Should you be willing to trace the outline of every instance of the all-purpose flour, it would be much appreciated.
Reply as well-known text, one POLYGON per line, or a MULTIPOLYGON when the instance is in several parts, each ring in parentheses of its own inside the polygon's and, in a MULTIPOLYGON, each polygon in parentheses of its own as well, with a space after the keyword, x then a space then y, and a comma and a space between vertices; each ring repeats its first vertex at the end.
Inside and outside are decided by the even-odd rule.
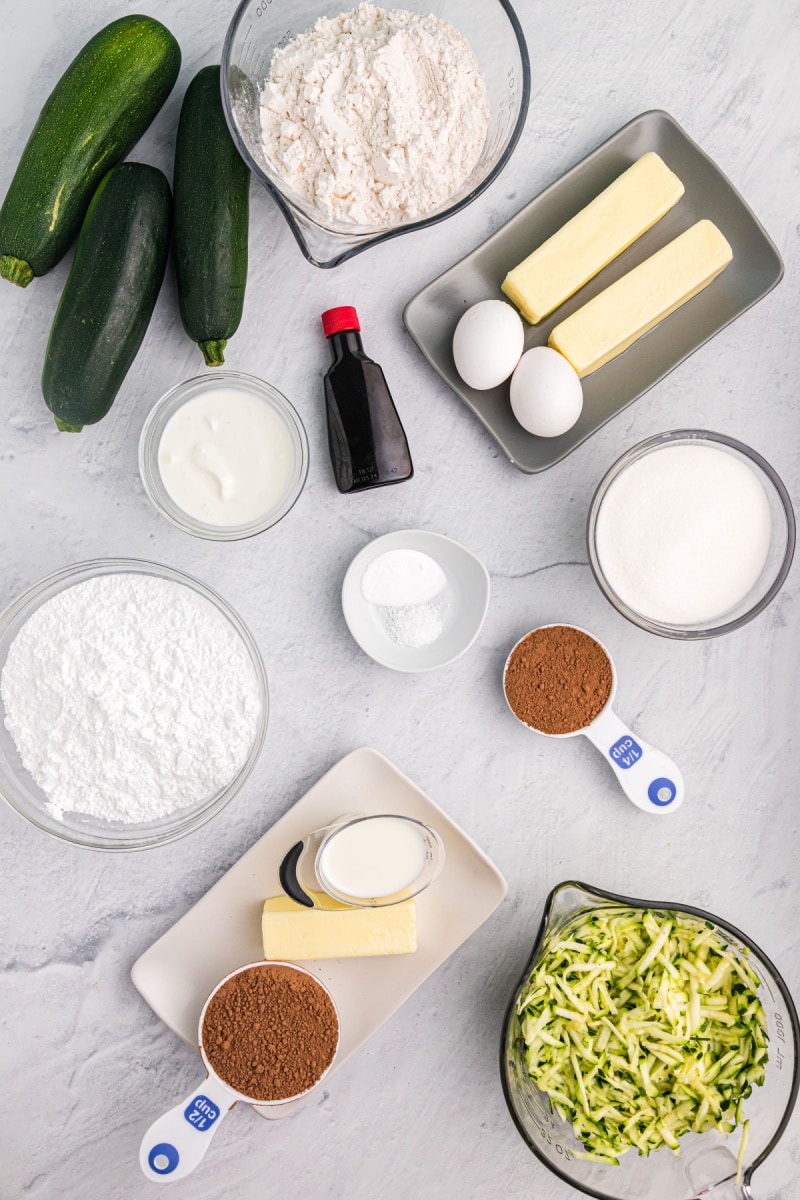
POLYGON ((122 573, 97 577, 64 590, 37 609, 17 635, 9 651, 0 682, 8 729, 31 776, 46 794, 52 813, 58 817, 66 810, 126 823, 152 821, 209 798, 233 779, 243 765, 256 735, 261 705, 257 677, 243 641, 227 619, 208 600, 179 583, 139 574, 122 573))
POLYGON ((261 99, 261 120, 265 153, 288 184, 325 214, 349 223, 387 226, 413 220, 436 208, 460 189, 480 156, 489 125, 489 105, 484 78, 469 44, 456 29, 432 15, 424 16, 399 9, 389 11, 365 3, 332 19, 322 18, 274 55, 261 99))

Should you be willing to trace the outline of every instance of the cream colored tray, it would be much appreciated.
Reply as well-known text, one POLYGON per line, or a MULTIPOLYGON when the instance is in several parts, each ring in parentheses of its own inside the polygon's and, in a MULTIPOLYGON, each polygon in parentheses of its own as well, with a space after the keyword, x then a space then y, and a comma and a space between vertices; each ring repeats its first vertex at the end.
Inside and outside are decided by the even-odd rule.
MULTIPOLYGON (((483 852, 433 801, 377 751, 365 747, 352 752, 326 773, 206 894, 135 962, 131 974, 135 987, 160 1018, 188 1044, 195 1044, 201 1008, 216 983, 236 967, 263 957, 260 933, 260 915, 264 898, 279 893, 278 867, 285 853, 300 838, 347 812, 392 812, 416 817, 436 829, 445 846, 445 864, 439 877, 417 899, 418 951, 408 956, 320 961, 303 964, 326 984, 333 996, 341 1019, 340 1048, 326 1087, 332 1075, 495 910, 508 891, 504 878, 483 852)), ((262 1116, 272 1119, 288 1115, 305 1101, 278 1108, 255 1108, 262 1116)))

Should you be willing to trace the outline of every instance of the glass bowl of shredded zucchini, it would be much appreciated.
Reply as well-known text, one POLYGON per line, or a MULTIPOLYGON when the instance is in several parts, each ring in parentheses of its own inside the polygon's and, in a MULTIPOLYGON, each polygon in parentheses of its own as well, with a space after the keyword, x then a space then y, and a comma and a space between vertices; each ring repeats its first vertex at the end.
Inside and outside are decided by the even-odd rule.
POLYGON ((503 1033, 501 1068, 506 1099, 519 1131, 535 1154, 562 1179, 598 1200, 688 1200, 699 1195, 714 1200, 747 1200, 752 1174, 777 1143, 789 1119, 798 1091, 798 1016, 785 984, 767 957, 739 931, 706 912, 684 906, 646 903, 567 881, 551 891, 530 962, 508 1010, 503 1033))

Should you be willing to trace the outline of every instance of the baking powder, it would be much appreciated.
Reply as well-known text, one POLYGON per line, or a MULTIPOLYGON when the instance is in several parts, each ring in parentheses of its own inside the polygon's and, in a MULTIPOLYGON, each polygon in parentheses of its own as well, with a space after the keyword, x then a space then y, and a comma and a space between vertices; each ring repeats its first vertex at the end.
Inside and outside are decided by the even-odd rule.
POLYGON ((237 631, 210 601, 178 583, 133 572, 96 577, 63 590, 35 611, 12 642, 0 682, 6 724, 29 774, 45 793, 51 813, 59 819, 65 810, 115 822, 151 822, 207 799, 231 782, 244 764, 256 735, 261 707, 259 685, 248 651, 237 631))
POLYGON ((266 155, 289 186, 326 215, 352 224, 388 226, 413 220, 437 208, 459 190, 480 157, 489 125, 489 105, 485 82, 469 44, 455 28, 432 15, 423 16, 400 9, 387 11, 365 3, 333 19, 323 18, 274 55, 261 99, 261 124, 266 155))

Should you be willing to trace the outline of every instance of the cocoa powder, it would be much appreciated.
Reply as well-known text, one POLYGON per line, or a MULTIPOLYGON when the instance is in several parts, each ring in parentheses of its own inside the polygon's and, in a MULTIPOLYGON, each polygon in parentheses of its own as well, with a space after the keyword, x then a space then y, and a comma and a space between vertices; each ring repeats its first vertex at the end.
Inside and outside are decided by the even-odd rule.
POLYGON ((600 645, 588 635, 570 626, 551 626, 534 630, 517 645, 510 656, 504 679, 505 692, 510 706, 519 719, 536 730, 549 734, 569 733, 588 726, 604 707, 611 693, 612 669, 608 656, 600 645))
POLYGON ((339 1024, 335 1008, 324 988, 312 977, 290 966, 264 964, 236 974, 218 989, 208 1004, 202 1026, 202 1044, 209 1063, 224 1082, 245 1096, 260 1101, 284 1100, 299 1095, 317 1082, 332 1061, 338 1044, 339 1024))

